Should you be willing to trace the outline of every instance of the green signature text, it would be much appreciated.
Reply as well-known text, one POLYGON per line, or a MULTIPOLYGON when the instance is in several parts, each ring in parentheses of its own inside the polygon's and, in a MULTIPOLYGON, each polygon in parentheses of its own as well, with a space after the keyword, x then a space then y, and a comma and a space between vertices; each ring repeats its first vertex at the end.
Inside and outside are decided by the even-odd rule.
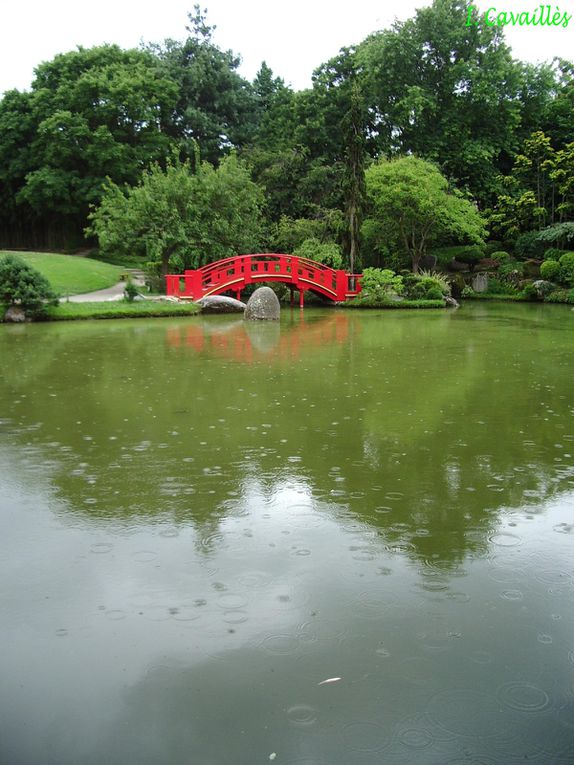
POLYGON ((568 27, 572 16, 557 6, 545 5, 540 5, 530 11, 512 11, 500 10, 495 6, 489 7, 482 15, 475 6, 469 5, 465 26, 477 26, 481 24, 492 27, 509 25, 513 26, 568 27))

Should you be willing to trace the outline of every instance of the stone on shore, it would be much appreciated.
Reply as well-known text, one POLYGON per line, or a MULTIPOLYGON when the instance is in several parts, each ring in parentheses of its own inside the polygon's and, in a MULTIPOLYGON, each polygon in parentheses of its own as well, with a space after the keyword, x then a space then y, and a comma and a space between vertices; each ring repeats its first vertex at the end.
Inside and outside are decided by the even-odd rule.
POLYGON ((196 302, 201 308, 203 313, 238 313, 243 312, 246 308, 246 304, 243 302, 227 296, 221 295, 206 296, 196 302))
POLYGON ((4 322, 15 323, 19 323, 27 321, 27 317, 24 309, 19 306, 11 305, 6 311, 4 317, 4 322))
POLYGON ((280 315, 280 305, 277 296, 273 290, 269 287, 263 287, 256 289, 249 299, 244 314, 244 320, 278 320, 280 315))

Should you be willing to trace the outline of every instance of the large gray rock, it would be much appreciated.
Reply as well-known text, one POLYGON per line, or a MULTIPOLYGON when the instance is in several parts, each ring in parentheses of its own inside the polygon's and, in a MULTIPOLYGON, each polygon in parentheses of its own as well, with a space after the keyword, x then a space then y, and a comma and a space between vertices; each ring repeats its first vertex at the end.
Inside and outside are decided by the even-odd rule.
POLYGON ((549 281, 540 279, 533 282, 532 285, 535 290, 539 298, 543 298, 550 293, 556 289, 556 285, 549 281))
POLYGON ((278 320, 280 315, 280 305, 276 293, 269 287, 259 287, 251 296, 248 301, 244 314, 244 319, 249 320, 278 320))
POLYGON ((19 323, 27 321, 27 318, 24 310, 19 306, 11 305, 6 311, 4 317, 4 322, 19 323))
POLYGON ((197 303, 202 309, 202 313, 236 313, 243 312, 246 308, 246 304, 243 302, 227 296, 221 295, 215 295, 202 298, 197 303))
POLYGON ((479 293, 486 292, 488 288, 488 275, 485 273, 478 273, 473 276, 471 283, 471 286, 475 293, 479 293))

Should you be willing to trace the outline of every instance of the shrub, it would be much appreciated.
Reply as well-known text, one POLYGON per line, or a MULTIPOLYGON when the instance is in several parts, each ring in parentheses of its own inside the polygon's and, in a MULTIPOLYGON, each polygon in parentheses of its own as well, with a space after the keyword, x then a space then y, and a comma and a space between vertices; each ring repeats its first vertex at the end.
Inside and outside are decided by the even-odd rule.
POLYGON ((124 297, 127 302, 133 302, 136 297, 138 296, 139 292, 137 286, 133 282, 129 276, 124 290, 124 297))
POLYGON ((459 248, 453 253, 455 260, 466 264, 470 267, 471 271, 475 265, 484 257, 484 250, 480 247, 475 245, 473 246, 464 246, 459 248))
POLYGON ((538 290, 534 286, 534 285, 530 283, 523 288, 522 293, 527 300, 538 300, 540 296, 538 290))
POLYGON ((440 300, 444 299, 444 295, 440 288, 435 286, 436 287, 431 287, 426 291, 425 298, 427 300, 440 300))
POLYGON ((508 282, 503 281, 499 279, 489 278, 488 285, 488 293, 492 294, 501 295, 517 294, 518 291, 514 285, 508 282))
POLYGON ((362 291, 378 299, 389 298, 392 294, 401 295, 404 291, 403 277, 394 273, 389 269, 365 268, 363 272, 362 284, 362 291))
POLYGON ((544 302, 555 303, 565 303, 574 305, 574 288, 569 290, 564 289, 554 290, 549 294, 544 297, 544 302))
POLYGON ((46 278, 38 271, 26 263, 22 258, 12 255, 8 255, 0 261, 0 302, 9 305, 19 305, 29 316, 38 318, 46 315, 48 304, 56 305, 58 300, 56 295, 46 278))
POLYGON ((544 297, 544 302, 551 303, 566 303, 570 302, 574 303, 574 290, 569 291, 564 289, 558 289, 551 292, 544 297), (569 294, 572 293, 572 300, 569 300, 569 294))
POLYGON ((574 287, 574 252, 566 252, 561 256, 559 261, 562 272, 562 282, 574 287))
POLYGON ((417 276, 426 279, 432 279, 435 286, 439 288, 443 295, 451 295, 451 285, 450 281, 446 276, 439 272, 430 270, 420 270, 417 276))
POLYGON ((441 299, 446 295, 451 295, 451 287, 449 281, 441 274, 437 272, 424 270, 414 274, 404 275, 407 298, 417 300, 434 300, 441 299))
POLYGON ((547 243, 539 240, 539 232, 526 232, 518 237, 515 243, 515 253, 518 258, 522 260, 529 258, 542 258, 545 250, 547 243))
POLYGON ((513 260, 502 262, 498 270, 499 277, 507 282, 514 283, 523 275, 523 263, 520 263, 513 260))
POLYGON ((560 264, 555 260, 546 260, 541 264, 540 269, 541 278, 545 280, 552 281, 561 281, 560 277, 562 270, 560 264))
POLYGON ((509 253, 503 250, 498 250, 491 253, 489 257, 493 260, 496 260, 500 262, 505 262, 511 259, 511 257, 509 253))
POLYGON ((547 260, 558 261, 562 255, 567 251, 552 247, 547 249, 544 253, 544 259, 547 260))

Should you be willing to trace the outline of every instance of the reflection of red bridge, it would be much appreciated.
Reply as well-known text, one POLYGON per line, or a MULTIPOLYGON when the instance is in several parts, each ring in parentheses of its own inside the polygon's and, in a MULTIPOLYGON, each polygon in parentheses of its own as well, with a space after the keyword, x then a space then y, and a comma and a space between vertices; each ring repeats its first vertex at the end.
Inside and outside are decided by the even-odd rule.
POLYGON ((310 290, 335 302, 343 302, 356 296, 361 290, 360 280, 361 276, 334 269, 311 260, 291 255, 279 254, 254 254, 233 257, 214 262, 199 269, 185 271, 183 275, 166 275, 167 294, 182 299, 198 300, 204 297, 230 291, 235 292, 237 299, 240 299, 242 289, 248 284, 277 281, 285 283, 291 290, 291 298, 293 303, 293 291, 298 290, 300 294, 300 306, 304 304, 304 292, 310 290))
POLYGON ((312 322, 300 322, 287 329, 276 323, 267 323, 263 327, 259 322, 254 326, 237 319, 226 323, 212 322, 191 322, 184 325, 170 326, 167 332, 167 343, 172 348, 188 347, 197 353, 212 354, 216 357, 239 362, 251 363, 263 358, 292 362, 298 360, 304 353, 331 348, 335 344, 339 344, 346 341, 350 333, 358 330, 354 320, 352 324, 347 313, 335 312, 331 315, 312 322), (260 330, 266 330, 262 336, 260 330))

